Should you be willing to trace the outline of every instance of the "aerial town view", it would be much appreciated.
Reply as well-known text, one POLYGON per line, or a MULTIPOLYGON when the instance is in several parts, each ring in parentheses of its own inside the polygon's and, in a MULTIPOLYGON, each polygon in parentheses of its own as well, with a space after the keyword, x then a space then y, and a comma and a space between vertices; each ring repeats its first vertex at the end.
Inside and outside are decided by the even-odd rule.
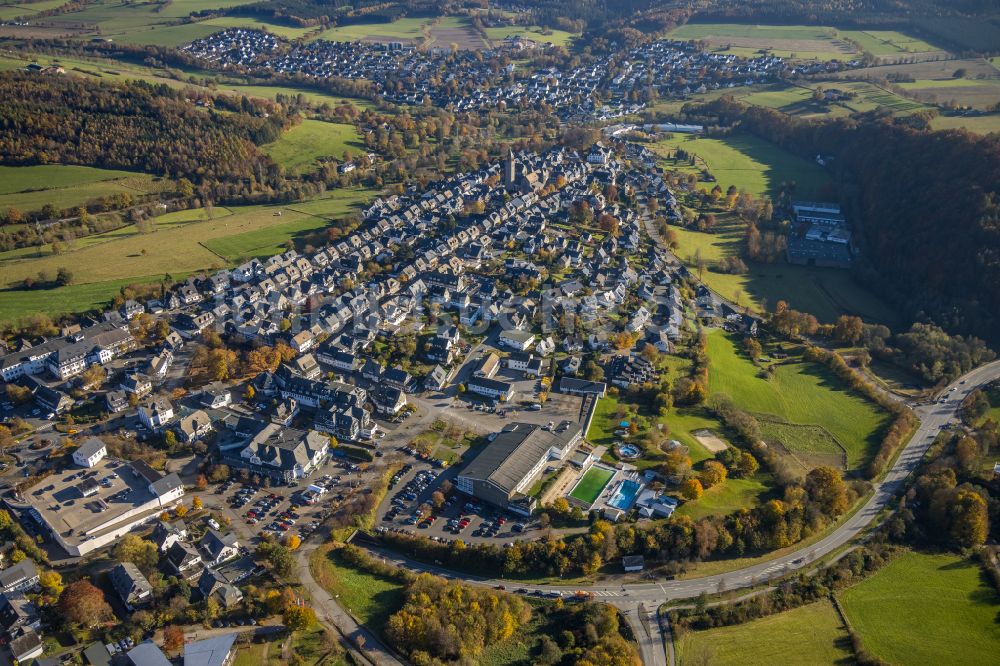
POLYGON ((429 666, 994 665, 1000 662, 1000 58, 1000 3, 982 0, 0 0, 0 666, 429 666))

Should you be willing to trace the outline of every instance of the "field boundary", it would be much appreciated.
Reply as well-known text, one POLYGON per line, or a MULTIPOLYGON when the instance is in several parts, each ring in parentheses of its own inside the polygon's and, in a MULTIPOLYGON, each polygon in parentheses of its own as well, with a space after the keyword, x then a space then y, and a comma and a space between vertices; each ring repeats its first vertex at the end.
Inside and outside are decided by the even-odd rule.
MULTIPOLYGON (((794 427, 810 427, 819 429, 833 441, 840 450, 840 454, 842 459, 842 466, 844 470, 849 470, 848 457, 848 451, 846 448, 835 435, 823 426, 818 424, 797 424, 781 419, 774 415, 760 413, 753 416, 759 420, 774 424, 786 425, 794 427)), ((798 460, 799 460, 794 451, 789 450, 789 453, 798 460)), ((779 442, 787 449, 787 443, 779 442)))

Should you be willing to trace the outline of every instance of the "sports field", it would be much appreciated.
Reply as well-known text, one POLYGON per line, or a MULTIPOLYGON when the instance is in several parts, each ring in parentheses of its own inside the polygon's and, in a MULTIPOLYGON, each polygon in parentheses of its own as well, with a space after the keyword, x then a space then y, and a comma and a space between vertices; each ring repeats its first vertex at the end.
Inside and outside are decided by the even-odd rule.
POLYGON ((593 504, 606 486, 615 473, 614 471, 600 466, 594 465, 587 470, 587 471, 574 487, 570 494, 570 497, 577 499, 589 506, 593 504))
POLYGON ((91 200, 120 193, 128 193, 134 196, 174 189, 171 181, 146 174, 81 166, 61 165, 41 165, 37 166, 0 166, 0 211, 15 207, 23 212, 37 210, 50 203, 58 209, 80 206, 91 200))
POLYGON ((330 160, 343 161, 345 152, 350 152, 352 156, 358 156, 366 149, 353 125, 306 119, 299 124, 284 132, 277 141, 262 146, 261 150, 292 174, 312 171, 319 167, 322 160, 330 160))
POLYGON ((739 664, 749 666, 771 666, 775 664, 806 666, 825 664, 849 663, 853 660, 848 635, 831 603, 825 600, 742 624, 683 634, 676 639, 678 662, 680 666, 692 664, 739 664))
POLYGON ((839 269, 781 264, 770 265, 748 262, 749 272, 744 274, 729 274, 712 270, 724 257, 742 254, 744 230, 731 217, 722 216, 714 234, 674 227, 679 243, 678 256, 693 268, 699 255, 709 268, 703 272, 703 279, 708 286, 724 297, 759 310, 764 302, 772 309, 778 300, 785 300, 794 308, 809 312, 825 323, 833 323, 840 314, 854 314, 862 316, 866 321, 883 323, 890 326, 896 324, 898 316, 890 306, 855 282, 849 271, 839 269))
MULTIPOLYGON (((651 149, 664 156, 672 154, 678 147, 698 157, 715 177, 724 191, 731 185, 756 195, 776 196, 782 183, 794 183, 796 196, 800 198, 815 199, 829 196, 832 182, 827 172, 815 162, 794 155, 765 140, 746 133, 740 133, 722 138, 701 138, 688 135, 676 135, 650 145, 651 149)), ((689 171, 695 169, 666 160, 663 166, 689 171)), ((715 183, 705 184, 710 189, 715 183)))
POLYGON ((846 448, 849 467, 853 469, 864 465, 878 446, 881 433, 888 422, 887 415, 877 406, 845 388, 825 367, 808 363, 786 363, 775 366, 773 377, 769 379, 758 377, 758 368, 737 348, 738 340, 721 330, 710 331, 708 338, 708 354, 710 359, 709 388, 711 393, 724 393, 733 399, 736 404, 747 411, 770 415, 788 423, 823 426, 846 448))
POLYGON ((997 647, 1000 643, 1000 627, 996 620, 1000 607, 1000 600, 994 588, 987 583, 979 565, 951 554, 909 553, 901 556, 863 582, 841 593, 841 601, 850 622, 863 638, 866 647, 873 655, 890 663, 904 665, 946 664, 984 665, 997 663, 997 647))

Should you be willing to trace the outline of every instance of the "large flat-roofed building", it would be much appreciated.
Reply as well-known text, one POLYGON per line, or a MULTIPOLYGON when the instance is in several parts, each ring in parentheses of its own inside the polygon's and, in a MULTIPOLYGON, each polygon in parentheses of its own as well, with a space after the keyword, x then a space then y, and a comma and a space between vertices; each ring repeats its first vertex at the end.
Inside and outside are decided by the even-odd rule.
POLYGON ((582 436, 581 429, 577 424, 566 421, 550 431, 538 425, 518 422, 507 425, 457 476, 456 487, 461 491, 501 508, 528 516, 534 508, 535 500, 526 495, 526 491, 550 461, 565 459, 582 436))
POLYGON ((72 469, 49 475, 24 492, 23 497, 9 502, 17 509, 23 501, 25 512, 43 527, 70 556, 81 556, 111 544, 120 537, 141 525, 157 519, 168 508, 175 504, 184 494, 183 484, 175 473, 164 475, 140 461, 125 463, 105 458, 86 470, 72 469))

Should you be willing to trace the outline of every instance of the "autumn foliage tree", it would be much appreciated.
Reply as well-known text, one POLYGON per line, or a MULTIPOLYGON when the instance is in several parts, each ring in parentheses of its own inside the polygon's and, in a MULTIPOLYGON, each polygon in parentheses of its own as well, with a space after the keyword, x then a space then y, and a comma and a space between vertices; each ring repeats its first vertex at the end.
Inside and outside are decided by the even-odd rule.
POLYGON ((184 645, 184 635, 183 631, 179 626, 173 625, 169 625, 163 629, 163 647, 165 651, 173 653, 179 651, 184 645))
POLYGON ((71 623, 83 627, 92 627, 113 619, 113 613, 102 592, 87 579, 82 579, 71 584, 65 588, 60 596, 58 605, 60 613, 71 623))

